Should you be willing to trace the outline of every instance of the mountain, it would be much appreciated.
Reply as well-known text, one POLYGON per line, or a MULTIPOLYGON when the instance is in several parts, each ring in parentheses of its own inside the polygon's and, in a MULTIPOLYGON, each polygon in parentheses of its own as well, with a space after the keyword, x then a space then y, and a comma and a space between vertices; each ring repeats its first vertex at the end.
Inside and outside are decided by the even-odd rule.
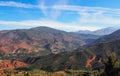
POLYGON ((99 43, 92 45, 88 46, 88 47, 83 49, 84 51, 87 50, 85 51, 90 50, 91 53, 92 51, 92 53, 101 55, 105 57, 107 54, 108 56, 110 52, 115 52, 120 58, 120 39, 118 40, 117 40, 109 42, 99 43))
POLYGON ((80 30, 76 33, 83 34, 92 34, 93 32, 94 31, 84 30, 80 30))
MULTIPOLYGON (((103 37, 99 35, 87 34, 81 34, 77 33, 79 37, 85 41, 86 45, 93 43, 95 41, 101 37, 103 37)), ((74 35, 74 34, 73 33, 73 35, 74 35)))
MULTIPOLYGON (((65 53, 67 52, 56 54, 51 54, 46 56, 38 57, 29 57, 25 59, 24 58, 24 62, 32 66, 30 67, 33 68, 49 71, 55 71, 68 69, 72 69, 77 70, 84 69, 92 65, 92 64, 96 64, 96 60, 98 60, 102 58, 106 59, 105 58, 112 52, 115 52, 120 59, 120 50, 119 52, 120 46, 120 40, 115 40, 117 41, 102 43, 96 44, 88 46, 82 49, 78 49, 73 52, 69 52, 65 53)), ((95 65, 94 66, 95 68, 95 65)))
POLYGON ((102 37, 101 37, 94 42, 96 43, 101 43, 110 42, 118 40, 120 40, 120 30, 118 30, 108 35, 106 35, 102 37))
POLYGON ((3 58, 10 58, 12 55, 15 59, 16 55, 18 59, 26 63, 31 66, 28 68, 31 68, 49 71, 55 71, 69 69, 84 69, 87 67, 85 66, 90 66, 92 62, 94 62, 95 59, 101 57, 105 58, 109 53, 114 51, 120 58, 119 46, 120 48, 120 30, 118 30, 113 33, 109 35, 106 35, 98 39, 96 38, 99 38, 95 35, 79 34, 57 30, 52 28, 44 27, 36 27, 36 28, 17 30, 5 31, 1 31, 0 34, 0 53, 1 57, 3 54, 3 58), (97 42, 93 44, 88 45, 83 47, 83 45, 85 45, 86 44, 85 39, 89 39, 91 38, 95 38, 97 42), (103 42, 102 40, 101 42, 101 38, 104 38, 103 42), (8 56, 8 57, 4 55, 5 54, 9 55, 8 56))
POLYGON ((102 37, 101 37, 95 41, 90 45, 84 47, 82 50, 89 50, 93 53, 102 55, 106 56, 104 55, 108 53, 108 52, 112 52, 113 51, 117 53, 120 58, 120 53, 119 48, 120 50, 119 46, 120 48, 120 30, 118 30, 108 35, 106 35, 102 37))
POLYGON ((67 51, 71 51, 75 49, 84 45, 85 44, 84 40, 83 40, 79 38, 74 36, 67 32, 58 30, 52 28, 46 27, 35 27, 37 28, 25 29, 17 30, 5 31, 1 31, 0 34, 0 54, 7 54, 7 55, 11 54, 19 56, 17 55, 20 54, 34 54, 35 52, 35 55, 45 54, 52 53, 57 53, 67 51))
POLYGON ((109 54, 111 52, 115 52, 120 58, 120 50, 119 52, 120 48, 120 30, 118 30, 112 33, 113 34, 106 35, 102 37, 101 37, 94 42, 93 44, 86 46, 81 50, 84 51, 88 51, 91 50, 89 51, 95 54, 103 55, 105 58, 105 55, 109 54))
POLYGON ((81 31, 82 30, 78 31, 78 33, 82 34, 86 34, 99 35, 107 35, 112 33, 120 29, 120 27, 109 27, 107 28, 106 28, 94 31, 87 31, 89 30, 81 31))
POLYGON ((96 62, 95 61, 100 59, 101 61, 101 58, 106 58, 111 52, 115 52, 120 59, 120 50, 119 52, 120 48, 120 30, 117 31, 109 35, 103 36, 107 39, 105 40, 101 43, 98 42, 98 43, 93 44, 82 47, 84 48, 79 48, 72 52, 67 52, 56 54, 51 54, 46 56, 38 57, 29 57, 25 59, 24 58, 24 62, 25 62, 31 65, 31 68, 35 68, 49 71, 55 71, 59 70, 72 69, 76 70, 77 69, 85 69, 85 68, 90 66, 95 63, 96 65, 96 62), (38 66, 39 63, 39 68, 38 66))
MULTIPOLYGON (((96 68, 96 65, 99 64, 98 61, 101 64, 100 60, 105 59, 111 52, 115 52, 118 56, 120 59, 120 53, 119 49, 120 45, 120 30, 118 30, 114 32, 111 34, 103 36, 102 37, 97 35, 87 34, 81 34, 69 32, 66 32, 50 28, 46 27, 36 27, 38 28, 25 29, 21 30, 3 31, 0 33, 0 50, 1 48, 3 49, 1 53, 2 54, 3 52, 8 54, 10 55, 8 58, 9 60, 11 56, 10 52, 11 53, 13 53, 13 56, 17 54, 17 59, 29 65, 27 68, 30 69, 38 69, 48 71, 57 71, 69 69, 78 70, 83 69, 81 70, 88 68, 92 66, 92 68, 96 68), (86 40, 90 41, 87 39, 91 39, 96 40, 96 43, 84 46, 82 46, 86 44, 86 40), (43 54, 46 54, 46 55, 43 56, 43 54), (93 67, 92 64, 95 64, 93 67), (47 51, 47 54, 46 53, 45 51, 47 51), (9 47, 10 49, 10 50, 8 49, 9 47), (42 55, 39 54, 43 53, 42 54, 42 55), (64 51, 63 49, 64 46, 64 51), (15 51, 10 51, 13 50, 15 51), (6 45, 6 49, 5 47, 6 45), (3 48, 4 46, 4 50, 3 48)), ((13 64, 9 64, 9 62, 6 62, 2 64, 1 63, 2 67, 4 64, 15 65, 12 63, 13 64)), ((13 68, 15 67, 13 66, 12 66, 13 68)))

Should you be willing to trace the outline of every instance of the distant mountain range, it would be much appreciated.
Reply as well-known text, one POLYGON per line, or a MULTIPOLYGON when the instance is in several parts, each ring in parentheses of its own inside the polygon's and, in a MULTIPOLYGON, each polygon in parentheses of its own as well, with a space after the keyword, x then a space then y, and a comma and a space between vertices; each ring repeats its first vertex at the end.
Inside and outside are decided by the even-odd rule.
POLYGON ((77 32, 81 34, 86 34, 99 35, 107 35, 112 33, 115 32, 115 31, 120 29, 120 27, 109 27, 107 28, 106 28, 94 31, 84 30, 83 31, 81 30, 77 32))
POLYGON ((119 30, 113 33, 112 32, 118 29, 119 28, 111 28, 113 27, 103 29, 96 31, 92 32, 88 31, 71 32, 67 32, 47 27, 35 27, 37 28, 26 29, 14 30, 0 31, 0 54, 2 55, 6 54, 8 55, 10 54, 19 56, 19 54, 25 54, 36 55, 37 53, 38 57, 40 55, 46 55, 52 53, 56 54, 57 53, 68 51, 72 51, 83 46, 87 45, 87 44, 91 45, 92 43, 105 42, 109 40, 113 41, 114 38, 115 40, 119 39, 119 30), (108 34, 111 33, 113 34, 107 35, 105 34, 108 34), (106 35, 107 36, 102 36, 105 35, 106 35))
MULTIPOLYGON (((47 27, 35 27, 37 28, 26 29, 6 31, 0 31, 0 55, 1 59, 10 59, 17 58, 17 59, 26 63, 30 65, 30 67, 36 69, 40 69, 44 70, 51 71, 63 70, 67 68, 72 69, 78 69, 85 68, 86 61, 90 59, 88 58, 95 57, 101 57, 105 58, 111 52, 115 52, 120 58, 120 50, 119 52, 120 46, 120 30, 118 29, 115 30, 114 28, 106 28, 110 30, 107 32, 105 32, 106 31, 108 31, 104 29, 104 33, 103 32, 99 34, 98 31, 96 34, 90 33, 88 35, 88 32, 86 33, 72 32, 68 32, 62 31, 47 27), (107 33, 109 32, 110 34, 107 33)), ((101 31, 99 30, 98 30, 99 32, 101 31)))

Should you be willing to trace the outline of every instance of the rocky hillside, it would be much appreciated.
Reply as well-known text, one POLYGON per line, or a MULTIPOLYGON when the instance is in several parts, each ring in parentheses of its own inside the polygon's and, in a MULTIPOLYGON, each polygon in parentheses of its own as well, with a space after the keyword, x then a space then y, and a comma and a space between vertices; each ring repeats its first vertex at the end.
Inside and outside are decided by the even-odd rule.
POLYGON ((92 45, 89 46, 83 49, 83 50, 90 51, 92 53, 93 53, 105 56, 108 55, 109 55, 110 52, 115 52, 120 58, 120 40, 116 40, 114 41, 103 43, 99 43, 92 45))
POLYGON ((115 52, 120 59, 120 53, 119 49, 120 45, 120 40, 118 41, 111 42, 105 43, 101 43, 93 45, 88 46, 84 48, 75 50, 74 52, 61 53, 54 55, 56 54, 51 54, 46 56, 38 57, 29 57, 25 59, 24 58, 24 62, 25 62, 31 65, 31 68, 35 68, 49 71, 55 71, 69 69, 83 69, 88 68, 93 66, 91 65, 95 63, 93 62, 97 63, 95 61, 97 60, 99 63, 101 60, 101 58, 106 58, 111 52, 115 52), (38 66, 39 64, 39 68, 38 66))
POLYGON ((119 35, 120 37, 119 33, 120 34, 119 30, 111 34, 106 36, 107 37, 111 36, 110 37, 110 39, 106 39, 104 42, 100 43, 99 42, 95 44, 93 44, 86 46, 83 48, 79 48, 73 52, 65 53, 55 54, 57 55, 52 54, 47 56, 42 57, 26 58, 24 61, 29 64, 31 64, 31 67, 34 68, 53 71, 59 70, 70 69, 80 69, 88 67, 91 67, 92 63, 94 64, 94 62, 97 58, 97 61, 101 62, 101 59, 104 58, 108 57, 110 53, 115 52, 120 59, 120 40, 119 35), (39 63, 39 67, 37 66, 39 63))
POLYGON ((11 69, 15 69, 25 67, 27 67, 27 64, 23 62, 16 60, 1 60, 0 63, 0 68, 11 69))
POLYGON ((32 53, 36 53, 40 54, 40 53, 44 54, 53 53, 57 53, 67 51, 71 51, 75 49, 84 45, 85 43, 82 39, 75 37, 72 35, 70 35, 70 33, 54 29, 46 27, 39 27, 35 28, 19 30, 3 31, 0 32, 0 54, 21 54, 32 53))

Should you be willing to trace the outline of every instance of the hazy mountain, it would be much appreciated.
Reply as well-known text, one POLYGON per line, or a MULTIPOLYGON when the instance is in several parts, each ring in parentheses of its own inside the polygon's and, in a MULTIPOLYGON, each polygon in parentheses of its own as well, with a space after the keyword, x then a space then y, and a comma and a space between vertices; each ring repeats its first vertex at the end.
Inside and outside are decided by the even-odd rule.
POLYGON ((91 44, 92 43, 99 38, 103 36, 100 35, 97 35, 84 33, 83 34, 81 33, 77 33, 79 32, 75 33, 77 32, 71 32, 71 36, 72 35, 76 36, 84 40, 86 44, 91 44))
POLYGON ((101 37, 94 42, 96 43, 102 43, 109 42, 113 41, 120 40, 120 30, 118 30, 112 33, 113 34, 106 35, 102 37, 101 37))
POLYGON ((93 34, 93 31, 85 30, 80 30, 76 33, 83 34, 93 34))
POLYGON ((19 30, 3 31, 0 32, 0 50, 1 54, 9 54, 13 53, 11 54, 28 53, 33 53, 33 52, 38 54, 47 53, 57 53, 65 51, 71 51, 75 49, 84 45, 85 44, 84 40, 81 39, 70 34, 70 33, 58 30, 52 28, 44 27, 39 27, 35 28, 19 30))
POLYGON ((108 52, 112 52, 113 51, 117 53, 120 58, 120 50, 119 52, 120 46, 120 30, 118 30, 112 33, 113 34, 106 35, 98 39, 92 44, 84 48, 84 50, 90 50, 96 54, 104 55, 108 53, 108 52))
POLYGON ((107 35, 112 33, 120 29, 120 27, 109 27, 107 28, 106 28, 94 31, 87 31, 89 30, 81 31, 82 30, 78 31, 78 33, 83 34, 87 34, 100 35, 107 35))

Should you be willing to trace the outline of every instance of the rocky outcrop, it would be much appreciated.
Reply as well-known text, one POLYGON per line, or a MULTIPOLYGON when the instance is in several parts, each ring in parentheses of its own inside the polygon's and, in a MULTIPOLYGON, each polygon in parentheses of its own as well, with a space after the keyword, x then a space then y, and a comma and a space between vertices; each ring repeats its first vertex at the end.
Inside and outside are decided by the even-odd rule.
POLYGON ((17 60, 5 60, 0 62, 0 67, 3 68, 10 69, 14 69, 22 67, 26 67, 28 65, 23 62, 21 62, 17 60))
POLYGON ((92 63, 96 58, 96 55, 94 55, 94 56, 86 61, 86 63, 85 67, 88 68, 92 66, 91 62, 92 63))

